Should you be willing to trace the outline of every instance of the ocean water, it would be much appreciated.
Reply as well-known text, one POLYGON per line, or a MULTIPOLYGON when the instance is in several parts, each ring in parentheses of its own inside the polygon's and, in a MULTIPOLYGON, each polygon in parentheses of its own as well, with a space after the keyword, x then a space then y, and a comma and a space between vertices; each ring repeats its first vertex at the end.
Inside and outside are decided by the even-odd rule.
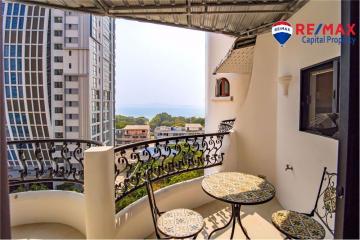
POLYGON ((173 116, 193 117, 204 117, 205 115, 205 108, 191 107, 122 107, 116 109, 116 114, 119 114, 127 116, 132 116, 137 117, 142 116, 146 117, 150 119, 159 113, 165 112, 173 116))

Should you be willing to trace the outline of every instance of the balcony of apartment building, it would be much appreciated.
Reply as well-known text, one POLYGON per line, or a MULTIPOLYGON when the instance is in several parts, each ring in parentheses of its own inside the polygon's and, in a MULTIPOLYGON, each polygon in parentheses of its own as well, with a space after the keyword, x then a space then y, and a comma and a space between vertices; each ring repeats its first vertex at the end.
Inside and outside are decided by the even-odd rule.
POLYGON ((120 145, 125 144, 127 144, 135 142, 145 141, 150 139, 150 126, 148 125, 127 125, 122 129, 115 130, 117 131, 117 132, 115 136, 116 140, 116 144, 120 145))
MULTIPOLYGON (((19 159, 21 164, 12 168, 13 176, 9 175, 11 228, 14 238, 156 238, 168 231, 178 238, 191 236, 183 232, 193 233, 198 239, 216 238, 220 239, 261 238, 342 238, 358 236, 358 223, 350 210, 359 207, 351 196, 358 195, 355 176, 346 175, 357 165, 348 149, 357 145, 347 139, 353 137, 357 129, 352 114, 358 115, 358 107, 350 112, 348 105, 354 93, 349 86, 354 84, 345 71, 352 72, 356 59, 350 53, 351 45, 326 44, 310 45, 302 42, 302 36, 295 35, 282 47, 274 40, 269 28, 274 21, 285 20, 292 24, 307 22, 323 23, 328 22, 346 23, 350 20, 340 14, 352 16, 348 6, 356 3, 331 1, 327 3, 312 1, 299 1, 206 2, 200 3, 189 1, 178 6, 161 2, 143 11, 144 5, 109 5, 103 0, 101 7, 94 5, 83 10, 130 19, 187 27, 213 32, 207 34, 206 99, 206 132, 137 142, 115 147, 93 141, 69 139, 11 141, 7 143, 11 156, 19 159), (199 214, 179 226, 171 218, 159 220, 161 215, 172 209, 193 209, 199 214), (238 188, 247 188, 244 195, 232 195, 221 190, 238 188), (289 211, 279 219, 275 213, 283 209, 296 211, 295 220, 289 211), (60 189, 64 183, 72 184, 72 191, 60 189), (225 174, 246 173, 238 179, 225 174), (252 183, 250 189, 240 184, 248 181, 252 183), (177 15, 171 10, 176 6, 180 11, 177 15), (311 99, 312 91, 316 92, 316 99, 311 99), (351 183, 343 183, 344 179, 352 179, 351 183), (344 176, 344 167, 348 172, 344 176), (181 181, 185 175, 189 178, 181 181), (151 185, 155 193, 151 194, 151 185)), ((124 136, 143 136, 143 129, 125 129, 124 136)), ((81 7, 76 2, 66 7, 81 7)), ((49 6, 56 6, 57 2, 48 1, 49 6)))

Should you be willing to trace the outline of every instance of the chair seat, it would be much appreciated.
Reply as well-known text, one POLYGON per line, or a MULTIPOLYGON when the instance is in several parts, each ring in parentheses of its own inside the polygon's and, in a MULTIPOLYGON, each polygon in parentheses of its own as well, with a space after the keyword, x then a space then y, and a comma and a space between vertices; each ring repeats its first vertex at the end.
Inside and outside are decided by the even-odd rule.
POLYGON ((198 213, 192 210, 188 209, 175 209, 164 213, 158 218, 157 222, 157 226, 160 232, 170 237, 179 238, 184 238, 193 236, 199 233, 203 229, 204 225, 204 221, 202 216, 198 213))
POLYGON ((276 212, 272 214, 272 221, 276 228, 277 228, 282 232, 288 236, 292 238, 303 239, 323 239, 325 236, 325 231, 322 225, 315 220, 311 217, 304 214, 293 211, 286 210, 282 210, 276 212))

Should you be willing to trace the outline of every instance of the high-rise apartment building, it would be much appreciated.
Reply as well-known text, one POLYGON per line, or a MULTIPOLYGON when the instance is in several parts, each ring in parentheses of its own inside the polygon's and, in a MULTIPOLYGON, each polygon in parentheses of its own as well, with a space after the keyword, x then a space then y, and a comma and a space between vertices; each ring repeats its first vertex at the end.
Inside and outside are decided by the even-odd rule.
MULTIPOLYGON (((4 73, 7 121, 7 139, 75 138, 96 140, 108 145, 113 144, 114 136, 114 54, 115 20, 108 17, 103 17, 71 11, 66 11, 22 4, 6 2, 3 5, 3 41, 4 73)), ((16 152, 9 148, 9 160, 17 159, 16 152)))

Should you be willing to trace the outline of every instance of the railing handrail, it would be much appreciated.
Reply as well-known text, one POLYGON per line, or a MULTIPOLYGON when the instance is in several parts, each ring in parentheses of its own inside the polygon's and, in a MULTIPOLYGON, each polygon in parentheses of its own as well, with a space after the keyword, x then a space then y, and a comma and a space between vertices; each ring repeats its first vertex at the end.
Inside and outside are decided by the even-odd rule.
POLYGON ((162 138, 149 140, 145 141, 141 141, 124 145, 119 146, 114 148, 115 153, 116 152, 119 152, 125 149, 130 149, 139 146, 147 145, 159 142, 163 142, 177 140, 195 138, 199 138, 206 137, 217 136, 226 135, 230 133, 231 132, 216 132, 214 133, 196 134, 190 135, 192 134, 187 135, 183 135, 179 136, 162 138))
MULTIPOLYGON (((8 177, 10 187, 18 186, 23 184, 38 183, 67 182, 83 184, 84 170, 83 162, 84 158, 84 150, 93 146, 103 146, 104 144, 98 141, 79 139, 72 139, 56 138, 52 139, 48 138, 44 138, 40 139, 33 139, 11 140, 7 140, 7 146, 15 150, 16 160, 19 162, 14 170, 17 174, 8 177), (27 164, 29 159, 32 163, 30 168, 27 164)), ((11 155, 14 157, 13 152, 11 155)))
POLYGON ((76 139, 69 139, 58 138, 54 139, 32 139, 14 140, 9 140, 7 141, 7 145, 21 144, 28 143, 46 143, 51 142, 49 143, 62 142, 67 143, 76 142, 92 144, 100 146, 103 146, 104 144, 100 142, 92 140, 76 139))

